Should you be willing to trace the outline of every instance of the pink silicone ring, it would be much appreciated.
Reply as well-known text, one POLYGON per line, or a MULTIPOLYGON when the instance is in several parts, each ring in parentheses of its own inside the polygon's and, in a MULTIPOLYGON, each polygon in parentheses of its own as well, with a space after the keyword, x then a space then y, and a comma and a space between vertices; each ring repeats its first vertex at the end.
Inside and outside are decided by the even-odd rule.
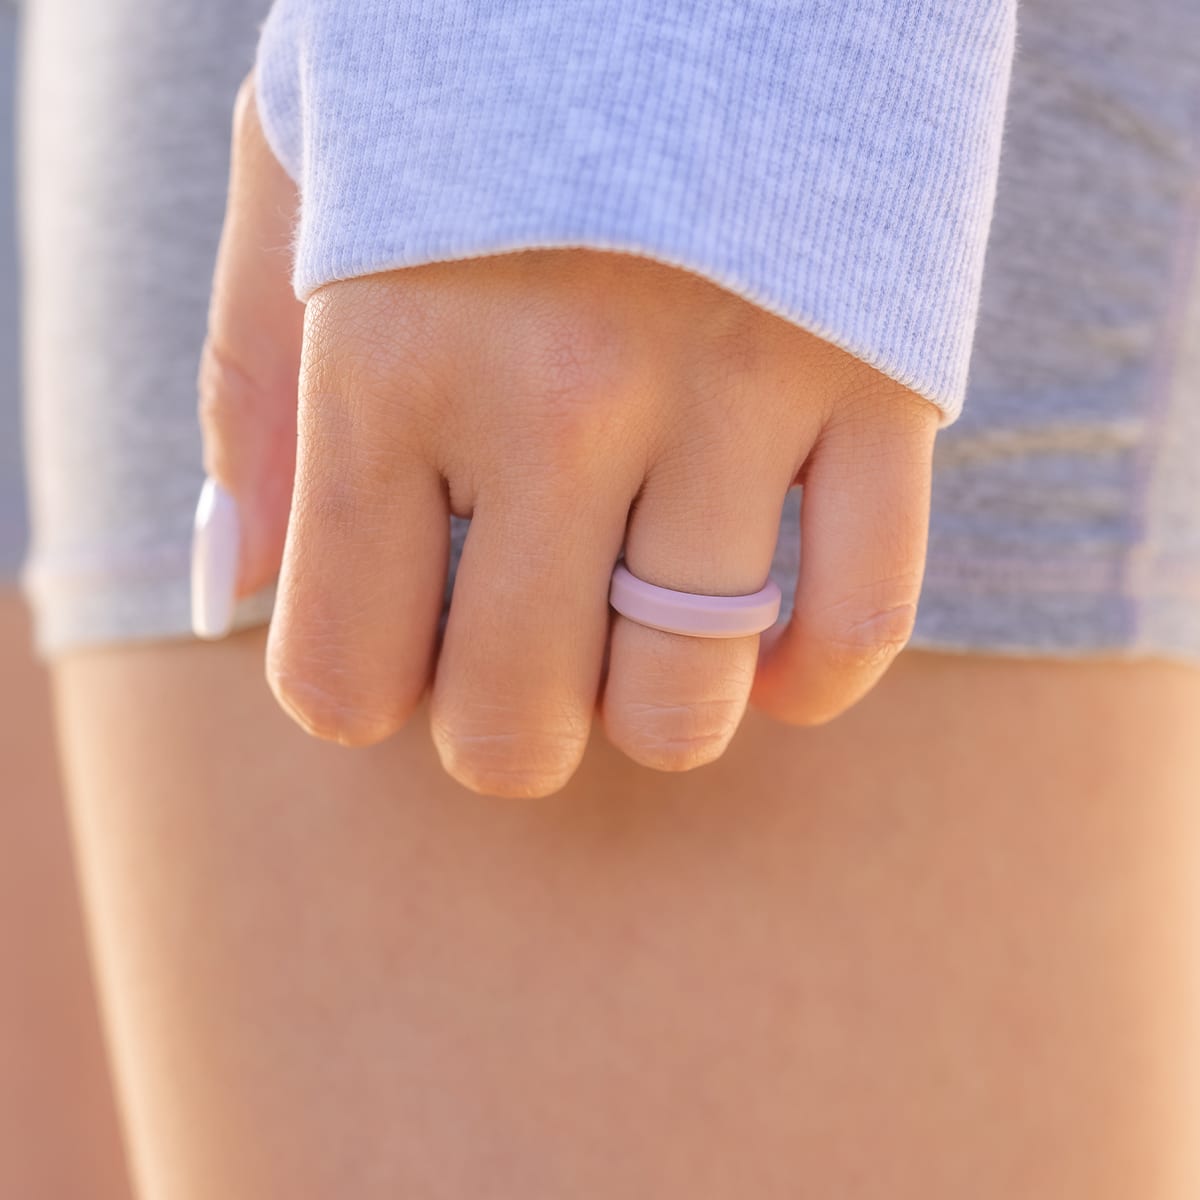
POLYGON ((624 565, 619 563, 613 573, 610 592, 610 604, 619 613, 633 621, 662 631, 696 637, 725 638, 756 635, 771 627, 778 618, 781 605, 781 591, 772 580, 757 593, 738 596, 715 596, 676 591, 651 584, 633 575, 624 565))

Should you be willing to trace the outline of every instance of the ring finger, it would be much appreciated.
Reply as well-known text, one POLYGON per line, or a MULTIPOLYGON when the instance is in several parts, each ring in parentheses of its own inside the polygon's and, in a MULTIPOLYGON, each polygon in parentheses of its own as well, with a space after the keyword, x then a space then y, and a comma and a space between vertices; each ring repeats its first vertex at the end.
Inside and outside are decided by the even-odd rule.
MULTIPOLYGON (((658 587, 713 596, 742 596, 759 591, 766 584, 777 540, 781 510, 795 465, 773 452, 732 454, 725 443, 708 451, 684 447, 652 468, 629 522, 625 547, 625 564, 634 576, 658 587)), ((602 704, 602 720, 609 740, 637 763, 660 770, 683 771, 714 761, 725 751, 744 714, 756 667, 759 636, 705 637, 665 632, 617 614, 613 624, 609 673, 602 704)))

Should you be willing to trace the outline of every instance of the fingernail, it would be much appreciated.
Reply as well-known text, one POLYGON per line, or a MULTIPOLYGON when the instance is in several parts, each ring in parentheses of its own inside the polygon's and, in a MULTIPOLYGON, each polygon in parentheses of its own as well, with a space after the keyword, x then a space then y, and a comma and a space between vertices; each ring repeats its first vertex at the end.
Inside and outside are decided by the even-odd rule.
POLYGON ((220 639, 229 632, 232 622, 240 540, 240 522, 235 502, 230 494, 213 479, 207 478, 201 490, 195 514, 192 549, 191 580, 191 612, 193 633, 202 639, 220 639))

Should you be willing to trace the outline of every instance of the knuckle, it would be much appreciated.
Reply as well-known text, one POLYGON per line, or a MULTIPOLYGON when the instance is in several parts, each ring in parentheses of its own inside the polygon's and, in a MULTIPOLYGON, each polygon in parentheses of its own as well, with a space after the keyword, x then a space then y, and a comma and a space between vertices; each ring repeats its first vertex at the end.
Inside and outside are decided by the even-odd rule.
POLYGON ((373 701, 355 692, 340 678, 314 679, 310 670, 303 676, 273 668, 268 672, 268 681, 278 702, 305 731, 316 738, 355 748, 368 747, 382 742, 403 726, 416 703, 405 704, 398 698, 388 702, 373 701))
POLYGON ((724 753, 738 726, 744 704, 732 698, 711 698, 687 703, 625 702, 607 713, 608 735, 627 756, 643 766, 666 772, 684 772, 715 761, 724 753))
MULTIPOLYGON (((314 347, 319 348, 320 364, 327 368, 331 376, 343 378, 351 385, 349 389, 364 388, 371 392, 391 392, 407 385, 434 386, 430 375, 431 363, 441 348, 434 333, 419 334, 419 323, 411 305, 399 302, 395 288, 385 281, 372 280, 367 286, 351 289, 347 296, 340 296, 337 307, 324 310, 324 315, 312 321, 308 330, 314 347)), ((318 366, 315 355, 309 366, 318 366)))
POLYGON ((367 434, 379 442, 424 442, 443 426, 451 393, 442 380, 448 355, 440 335, 427 316, 415 315, 415 305, 404 300, 390 277, 361 281, 350 281, 329 285, 309 300, 300 377, 301 412, 305 421, 336 425, 349 435, 367 434))
POLYGON ((217 345, 210 335, 204 344, 201 355, 198 377, 200 416, 205 425, 226 426, 233 417, 244 415, 249 406, 248 402, 257 390, 247 372, 236 363, 233 355, 226 349, 217 345))
POLYGON ((543 798, 560 790, 575 771, 586 744, 586 731, 573 722, 556 729, 552 727, 515 729, 510 726, 481 727, 478 722, 435 718, 432 727, 434 741, 446 771, 463 786, 481 795, 503 798, 543 798))
POLYGON ((205 342, 201 356, 198 380, 199 416, 205 438, 220 441, 244 428, 262 408, 267 389, 248 367, 244 366, 235 353, 210 336, 205 342))
POLYGON ((826 614, 820 632, 823 652, 827 662, 836 669, 850 672, 875 671, 883 667, 903 649, 912 635, 917 609, 915 602, 905 601, 898 603, 864 608, 854 603, 840 606, 826 614))
POLYGON ((694 361, 697 372, 720 392, 736 391, 743 381, 762 376, 770 361, 769 329, 764 312, 738 297, 722 297, 721 302, 709 306, 709 318, 703 327, 703 337, 697 340, 694 361))
POLYGON ((826 427, 827 441, 845 440, 847 452, 863 454, 869 458, 888 459, 899 453, 931 453, 939 422, 939 410, 931 401, 866 364, 854 360, 830 372, 834 379, 832 407, 826 427))
POLYGON ((614 333, 590 311, 577 306, 560 304, 541 316, 538 329, 530 343, 531 358, 547 395, 562 395, 568 404, 573 404, 576 398, 592 396, 610 370, 619 352, 614 333))
POLYGON ((538 423, 546 435, 567 453, 578 451, 594 453, 596 435, 618 418, 622 410, 621 400, 625 392, 619 334, 589 312, 565 306, 542 318, 524 341, 525 369, 538 423))

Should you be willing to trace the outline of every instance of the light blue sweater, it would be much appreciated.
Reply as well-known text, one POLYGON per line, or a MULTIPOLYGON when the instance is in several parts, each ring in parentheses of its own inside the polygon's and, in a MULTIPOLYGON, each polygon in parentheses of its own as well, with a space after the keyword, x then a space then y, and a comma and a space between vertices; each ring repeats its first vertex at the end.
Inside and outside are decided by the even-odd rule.
POLYGON ((268 140, 302 192, 294 283, 300 297, 331 281, 399 267, 532 247, 583 246, 633 251, 697 272, 860 357, 939 405, 947 423, 958 415, 964 394, 995 188, 1015 33, 1014 0, 277 0, 263 33, 256 69, 260 110, 268 140))

